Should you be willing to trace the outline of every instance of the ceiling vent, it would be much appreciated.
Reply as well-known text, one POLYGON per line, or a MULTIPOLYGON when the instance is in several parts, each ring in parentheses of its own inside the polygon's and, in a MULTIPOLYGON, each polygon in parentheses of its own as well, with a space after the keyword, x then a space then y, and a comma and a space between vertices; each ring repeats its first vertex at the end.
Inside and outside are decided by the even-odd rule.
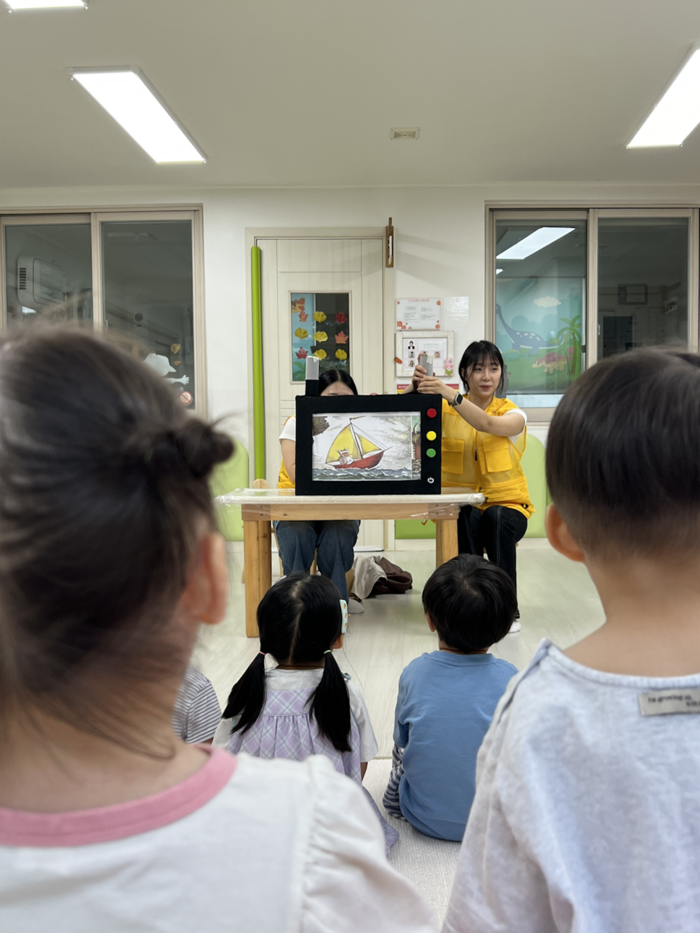
POLYGON ((410 139, 417 140, 420 136, 420 128, 416 127, 410 127, 406 128, 390 128, 390 139, 410 139))

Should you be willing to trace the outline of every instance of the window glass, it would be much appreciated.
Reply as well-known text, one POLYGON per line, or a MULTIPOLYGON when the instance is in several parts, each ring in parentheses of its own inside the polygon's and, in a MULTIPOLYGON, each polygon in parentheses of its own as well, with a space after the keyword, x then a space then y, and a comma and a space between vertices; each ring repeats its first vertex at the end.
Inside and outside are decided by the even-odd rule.
POLYGON ((688 339, 688 252, 689 218, 642 218, 636 219, 600 218, 598 234, 599 247, 598 268, 598 359, 644 345, 676 344, 686 347, 688 339))
POLYGON ((193 407, 195 403, 192 241, 191 221, 187 220, 172 221, 127 221, 103 222, 101 226, 105 326, 133 340, 132 349, 171 384, 184 406, 193 407))
POLYGON ((496 343, 503 354, 506 370, 504 394, 523 407, 554 407, 569 384, 581 373, 585 327, 586 251, 586 222, 582 220, 499 220, 496 224, 496 343))
POLYGON ((89 222, 73 224, 50 224, 6 225, 5 230, 5 252, 7 318, 8 327, 43 319, 74 321, 92 321, 92 303, 91 226, 89 222))
POLYGON ((350 373, 350 310, 349 293, 291 293, 292 381, 296 383, 305 381, 306 358, 311 354, 316 356, 320 361, 319 369, 321 373, 333 368, 350 373))

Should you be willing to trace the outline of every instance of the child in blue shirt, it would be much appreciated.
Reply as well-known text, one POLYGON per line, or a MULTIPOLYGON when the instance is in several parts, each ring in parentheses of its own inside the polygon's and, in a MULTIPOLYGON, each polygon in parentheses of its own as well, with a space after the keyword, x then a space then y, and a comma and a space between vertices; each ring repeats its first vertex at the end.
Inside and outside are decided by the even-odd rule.
POLYGON ((496 565, 474 555, 462 554, 437 568, 422 591, 423 605, 430 630, 438 633, 439 650, 415 659, 401 673, 396 710, 392 771, 383 802, 390 815, 405 819, 424 834, 441 839, 461 841, 475 792, 476 756, 492 719, 495 708, 516 668, 511 664, 488 653, 488 649, 508 633, 517 611, 517 598, 512 579, 496 565))

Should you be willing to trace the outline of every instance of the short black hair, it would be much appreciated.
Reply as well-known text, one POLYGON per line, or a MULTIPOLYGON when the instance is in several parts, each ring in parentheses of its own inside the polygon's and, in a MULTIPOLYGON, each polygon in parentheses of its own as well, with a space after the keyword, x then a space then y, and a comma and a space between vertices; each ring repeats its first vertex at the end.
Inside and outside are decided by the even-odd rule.
POLYGON ((434 625, 442 642, 450 648, 469 653, 485 649, 499 641, 508 633, 517 613, 517 598, 515 586, 510 576, 494 564, 476 555, 460 554, 436 569, 425 585, 422 595, 424 611, 434 625))
POLYGON ((319 395, 333 384, 338 382, 342 382, 351 389, 354 395, 359 394, 354 380, 350 374, 343 370, 334 369, 330 369, 321 373, 319 377, 319 395))
POLYGON ((641 348, 601 361, 586 372, 567 390, 554 415, 549 432, 546 455, 547 480, 553 502, 583 551, 644 556, 687 552, 700 546, 700 356, 691 352, 667 349, 641 348))
POLYGON ((475 366, 487 363, 497 363, 501 368, 501 377, 496 392, 501 391, 504 383, 506 367, 501 353, 496 344, 486 340, 472 341, 465 350, 459 364, 459 374, 466 392, 468 389, 468 377, 475 366))

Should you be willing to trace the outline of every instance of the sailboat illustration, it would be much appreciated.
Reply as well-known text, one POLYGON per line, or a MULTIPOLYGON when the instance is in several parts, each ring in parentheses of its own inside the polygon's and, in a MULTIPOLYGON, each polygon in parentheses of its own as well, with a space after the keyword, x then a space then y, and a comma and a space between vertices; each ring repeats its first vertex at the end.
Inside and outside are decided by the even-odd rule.
POLYGON ((363 433, 358 430, 353 423, 356 418, 350 418, 348 424, 340 430, 331 445, 326 460, 326 464, 337 469, 365 469, 375 467, 380 461, 387 448, 382 448, 363 433))

